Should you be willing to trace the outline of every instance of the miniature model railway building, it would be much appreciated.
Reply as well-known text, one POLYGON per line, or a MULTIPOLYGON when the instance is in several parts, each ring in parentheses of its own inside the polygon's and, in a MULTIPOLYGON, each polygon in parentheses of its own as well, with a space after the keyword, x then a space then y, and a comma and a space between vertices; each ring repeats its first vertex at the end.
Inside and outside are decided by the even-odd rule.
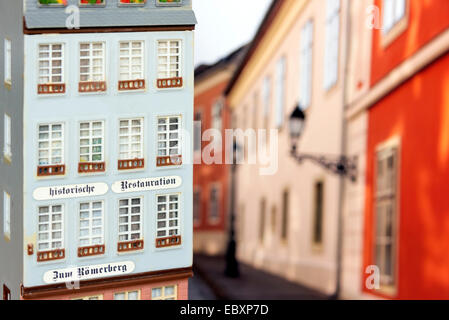
POLYGON ((193 32, 196 22, 190 0, 0 0, 0 44, 1 74, 0 99, 2 153, 0 164, 0 198, 3 236, 0 240, 0 255, 9 259, 0 259, 0 284, 5 299, 78 299, 162 300, 187 299, 188 280, 192 273, 192 195, 193 173, 190 148, 190 137, 193 129, 193 32), (71 14, 80 26, 70 27, 71 14))

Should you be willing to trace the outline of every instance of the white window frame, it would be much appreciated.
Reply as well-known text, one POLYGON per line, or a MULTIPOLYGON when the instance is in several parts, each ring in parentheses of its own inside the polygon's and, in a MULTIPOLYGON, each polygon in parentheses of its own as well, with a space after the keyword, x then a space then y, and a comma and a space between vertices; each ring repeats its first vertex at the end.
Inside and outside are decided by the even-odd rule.
MULTIPOLYGON (((381 145, 376 150, 375 172, 374 211, 375 218, 374 227, 374 263, 379 267, 380 273, 380 290, 388 294, 394 294, 397 286, 397 277, 398 257, 397 250, 398 246, 399 224, 399 209, 400 153, 400 144, 399 139, 393 139, 381 145), (378 262, 377 249, 378 246, 386 246, 390 245, 391 276, 384 272, 386 256, 381 257, 378 262), (385 210, 389 205, 392 206, 391 218, 391 237, 386 235, 387 231, 383 230, 382 235, 379 235, 379 220, 381 220, 382 228, 386 228, 385 220, 386 216, 385 210), (387 169, 387 165, 383 166, 384 173, 382 177, 379 177, 379 162, 383 161, 388 162, 389 157, 394 157, 393 171, 386 175, 387 169), (379 210, 382 204, 384 211, 382 217, 379 217, 379 210)), ((385 254, 385 249, 381 249, 381 253, 385 254)))
POLYGON ((407 0, 383 0, 383 34, 387 34, 394 29, 394 28, 400 21, 406 17, 407 11, 407 0))
POLYGON ((99 163, 104 162, 105 154, 105 120, 89 120, 87 121, 83 121, 79 122, 79 163, 99 163), (101 127, 102 135, 94 135, 92 131, 100 129, 95 129, 93 128, 94 123, 102 123, 101 127), (93 148, 100 146, 101 148, 101 153, 93 152, 93 148), (82 129, 84 131, 89 130, 89 136, 82 136, 81 133, 82 129), (102 158, 99 160, 93 160, 93 156, 100 154, 102 158), (93 144, 94 140, 101 138, 101 144, 93 144), (82 145, 81 141, 87 139, 89 140, 89 144, 85 145, 82 145), (85 153, 81 152, 81 148, 89 148, 89 152, 85 153), (82 128, 82 124, 89 124, 89 129, 82 128), (88 156, 88 160, 81 160, 82 156, 88 156))
POLYGON ((151 289, 151 300, 177 300, 178 298, 178 285, 174 284, 175 285, 170 285, 158 287, 155 287, 151 289), (174 287, 174 294, 170 295, 166 295, 166 289, 171 287, 174 287), (160 290, 162 295, 154 297, 154 292, 156 290, 160 290))
POLYGON ((79 82, 106 82, 106 47, 105 42, 92 41, 94 42, 80 42, 79 47, 79 82), (95 51, 101 52, 101 55, 95 57, 95 51), (95 66, 94 62, 96 60, 100 60, 100 64, 95 66), (87 60, 88 64, 83 66, 82 62, 83 60, 87 60), (100 71, 94 73, 94 68, 99 68, 100 71), (101 44, 101 48, 95 48, 93 46, 101 44), (86 72, 82 72, 82 68, 86 68, 89 70, 86 72), (89 45, 87 49, 81 48, 85 45, 89 45), (83 52, 89 53, 83 57, 83 52), (82 78, 87 75, 87 80, 82 78))
POLYGON ((116 292, 113 295, 113 300, 130 300, 129 297, 130 294, 133 293, 137 293, 137 299, 130 299, 133 300, 141 300, 141 290, 128 290, 130 291, 116 292), (116 299, 117 294, 118 295, 124 295, 124 299, 116 299))
POLYGON ((157 118, 157 151, 158 149, 157 155, 158 157, 171 156, 182 156, 182 115, 175 115, 173 116, 161 116, 157 118), (171 125, 175 125, 178 124, 178 128, 173 130, 169 129, 171 125), (177 142, 177 147, 170 147, 170 142, 177 142), (177 133, 177 138, 170 138, 170 135, 177 133), (170 119, 173 119, 176 118, 178 122, 173 124, 170 119), (165 126, 165 130, 159 132, 160 126, 165 126), (160 138, 160 136, 165 134, 166 135, 165 139, 160 138), (171 151, 177 149, 177 153, 171 153, 171 151), (161 143, 165 143, 165 147, 161 147, 161 143), (161 150, 165 152, 165 154, 161 154, 161 150), (163 120, 166 122, 162 123, 159 121, 163 120))
POLYGON ((42 166, 61 165, 65 163, 64 154, 65 149, 64 143, 65 137, 64 132, 65 128, 64 127, 64 123, 42 123, 38 125, 38 165, 42 166), (48 163, 42 163, 41 160, 42 158, 40 153, 47 150, 48 154, 48 163), (59 162, 54 161, 54 159, 53 152, 56 150, 60 150, 62 154, 58 157, 62 160, 59 162), (56 138, 53 138, 53 133, 58 132, 60 131, 61 135, 60 139, 56 138), (48 139, 41 139, 40 136, 43 133, 48 133, 48 139), (58 147, 53 147, 53 142, 60 142, 62 146, 58 147), (61 130, 53 131, 53 126, 57 126, 59 125, 61 126, 61 130), (41 143, 48 143, 48 148, 41 148, 41 143), (41 127, 48 126, 48 131, 41 131, 41 127))
POLYGON ((144 143, 143 139, 144 135, 144 118, 128 118, 126 119, 119 119, 119 160, 125 160, 144 159, 144 143), (121 151, 121 147, 125 145, 129 146, 127 151, 121 151), (140 132, 136 133, 132 131, 135 128, 140 128, 140 132), (126 128, 128 133, 122 133, 122 129, 126 128), (133 150, 134 145, 138 145, 138 150, 133 150), (134 137, 138 137, 138 141, 133 141, 134 137), (135 121, 140 121, 140 124, 134 124, 135 121), (125 121, 129 124, 121 126, 125 121), (133 156, 133 153, 137 153, 138 156, 133 156), (126 138, 127 142, 121 140, 126 138), (126 156, 123 155, 126 154, 126 156))
POLYGON ((286 98, 286 68, 287 60, 286 56, 282 56, 278 61, 276 67, 276 112, 275 123, 278 128, 282 126, 284 122, 284 110, 286 98))
POLYGON ((314 26, 313 20, 308 20, 310 21, 306 22, 301 31, 300 50, 300 95, 299 99, 300 101, 300 105, 303 109, 307 109, 311 105, 312 91, 312 83, 313 55, 313 48, 314 26))
POLYGON ((79 247, 87 247, 99 245, 104 245, 105 224, 104 217, 105 205, 104 201, 100 200, 98 201, 88 201, 79 203, 78 212, 78 239, 79 247), (94 217, 94 211, 101 211, 101 216, 94 217), (94 220, 100 220, 100 225, 94 225, 94 220), (100 234, 94 234, 94 229, 100 229, 100 234), (87 230, 87 235, 81 235, 82 230, 87 230), (94 204, 98 204, 98 203, 102 205, 98 208, 94 208, 94 204), (88 217, 82 218, 82 213, 87 213, 88 217), (87 222, 87 226, 83 226, 83 222, 87 222), (99 238, 101 240, 98 242, 93 241, 99 238), (87 205, 87 208, 82 208, 83 205, 87 205), (88 242, 85 244, 81 243, 84 241, 88 242))
POLYGON ((182 49, 183 51, 183 41, 180 39, 161 39, 157 41, 157 78, 159 79, 182 78, 183 76, 182 70, 183 66, 182 60, 183 58, 182 49), (172 63, 170 63, 172 57, 178 57, 178 62, 173 64, 177 64, 177 68, 172 69, 172 63), (165 47, 161 47, 161 43, 167 42, 166 53, 161 52, 166 48, 165 47), (178 52, 175 54, 170 53, 171 49, 178 49, 178 52), (178 45, 174 47, 171 46, 172 42, 178 42, 178 45), (160 60, 164 58, 166 58, 165 63, 160 60), (171 74, 175 73, 175 75, 171 74))
POLYGON ((202 144, 202 129, 203 113, 202 109, 196 109, 194 113, 194 144, 194 149, 195 157, 201 158, 202 144), (200 120, 197 120, 197 116, 195 115, 199 115, 200 120))
POLYGON ((123 242, 127 242, 141 240, 143 239, 143 220, 144 200, 143 195, 139 197, 122 198, 118 200, 118 225, 119 223, 118 241, 119 243, 123 242), (131 209, 135 207, 140 207, 139 213, 133 213, 131 209), (135 230, 132 230, 132 226, 137 224, 139 225, 139 229, 135 230), (127 209, 127 214, 125 215, 121 214, 121 209, 127 209), (120 228, 122 226, 127 226, 127 231, 121 231, 120 228), (132 201, 138 199, 140 200, 139 204, 132 204, 132 201), (132 220, 136 215, 140 217, 138 222, 132 220), (121 222, 121 218, 125 218, 123 217, 128 217, 127 222, 121 222), (139 233, 139 238, 133 238, 133 234, 139 233), (124 205, 121 204, 122 201, 128 201, 128 204, 124 205), (121 239, 121 237, 126 237, 126 239, 121 239))
POLYGON ((213 104, 211 112, 212 120, 212 128, 213 128, 221 132, 223 127, 223 120, 224 102, 223 98, 220 98, 213 104))
POLYGON ((174 236, 182 236, 181 233, 181 193, 171 193, 169 194, 158 194, 156 197, 156 239, 166 238, 174 236), (177 226, 170 226, 170 221, 177 221, 177 226), (177 209, 171 209, 170 204, 177 204, 177 209), (159 201, 159 197, 166 197, 166 201, 159 201), (174 212, 178 213, 174 219, 170 214, 174 212), (178 197, 176 201, 172 201, 170 198, 174 196, 178 197), (165 214, 165 218, 159 218, 159 214, 165 214), (165 209, 161 209, 161 206, 165 206, 165 209), (160 232, 164 232, 164 235, 160 235, 160 232), (161 225, 165 222, 164 226, 161 225), (176 233, 172 233, 173 230, 176 233))
POLYGON ((333 87, 337 82, 338 78, 339 60, 339 48, 340 26, 340 0, 327 0, 326 17, 326 39, 325 50, 324 73, 324 88, 326 91, 333 87))
POLYGON ((13 84, 12 83, 12 43, 10 39, 5 39, 4 42, 4 82, 9 85, 13 84))
POLYGON ((208 215, 208 219, 211 224, 216 224, 220 221, 221 207, 221 188, 219 184, 215 183, 210 185, 209 195, 208 193, 209 199, 208 203, 209 205, 208 215), (213 203, 212 196, 212 192, 215 191, 216 193, 215 203, 213 203), (214 212, 214 209, 216 213, 215 215, 211 214, 214 212), (215 209, 214 208, 215 205, 215 209))
POLYGON ((12 156, 12 125, 11 118, 8 114, 4 114, 4 147, 3 149, 4 157, 10 160, 11 160, 12 156))
POLYGON ((138 80, 145 80, 145 60, 144 62, 145 54, 145 42, 142 40, 131 40, 127 41, 119 41, 119 81, 138 80), (140 59, 140 64, 133 61, 136 57, 140 59), (140 44, 140 48, 134 48, 134 44, 140 44), (134 54, 134 50, 140 50, 140 54, 134 54), (126 48, 122 48, 122 45, 124 45, 126 44, 129 46, 126 48), (138 67, 141 68, 136 71, 133 69, 138 67), (123 71, 123 68, 127 68, 129 71, 123 71), (128 59, 128 62, 124 63, 124 59, 128 59))
POLYGON ((9 240, 11 239, 11 197, 9 193, 5 191, 3 193, 3 232, 6 239, 9 240))
POLYGON ((64 65, 64 54, 65 52, 64 47, 64 43, 42 43, 38 45, 38 84, 61 84, 65 83, 65 79, 64 74, 65 70, 64 65), (48 67, 42 67, 40 63, 48 62, 48 67), (61 81, 53 81, 53 77, 61 77, 61 81), (53 66, 53 62, 58 62, 56 61, 60 61, 60 66, 53 66), (59 50, 54 49, 54 46, 61 46, 61 49, 59 50), (40 74, 44 70, 48 71, 47 75, 40 74), (46 54, 44 53, 48 53, 48 57, 41 57, 41 54, 46 54), (45 46, 48 46, 48 50, 42 50, 40 49, 45 46), (52 55, 59 53, 60 51, 60 57, 55 57, 52 55), (47 77, 49 81, 42 81, 42 78, 44 78, 47 77), (54 71, 60 69, 60 73, 54 73, 54 71))
POLYGON ((268 129, 268 121, 270 112, 271 102, 270 100, 271 96, 271 78, 268 76, 266 76, 263 81, 262 94, 264 103, 263 104, 263 109, 264 127, 268 129))
POLYGON ((38 235, 37 246, 38 252, 43 252, 50 251, 58 249, 64 249, 64 204, 56 204, 54 205, 43 205, 38 207, 38 235), (45 215, 48 215, 49 220, 46 222, 40 222, 40 218, 45 215), (40 235, 48 232, 48 239, 44 240, 40 240, 40 235), (48 244, 48 249, 40 249, 40 244, 48 244), (60 220, 54 220, 53 215, 58 215, 58 214, 62 215, 60 220), (41 231, 40 227, 44 225, 48 225, 48 230, 41 231), (53 233, 60 232, 61 234, 61 238, 55 238, 53 233), (40 213, 41 208, 48 208, 48 213, 40 213), (61 211, 53 212, 53 207, 61 207, 61 211), (62 228, 54 228, 54 223, 60 223, 62 228), (61 242, 61 246, 57 247, 53 245, 57 242, 61 242))

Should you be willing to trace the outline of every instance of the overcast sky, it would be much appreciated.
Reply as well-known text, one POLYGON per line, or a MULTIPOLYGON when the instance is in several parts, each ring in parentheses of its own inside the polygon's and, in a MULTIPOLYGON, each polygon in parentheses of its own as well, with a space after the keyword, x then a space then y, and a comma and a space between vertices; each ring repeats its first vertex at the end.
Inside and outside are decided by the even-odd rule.
POLYGON ((195 34, 195 66, 204 63, 210 64, 223 57, 235 49, 251 40, 263 18, 272 0, 193 0, 193 6, 198 22, 195 34))

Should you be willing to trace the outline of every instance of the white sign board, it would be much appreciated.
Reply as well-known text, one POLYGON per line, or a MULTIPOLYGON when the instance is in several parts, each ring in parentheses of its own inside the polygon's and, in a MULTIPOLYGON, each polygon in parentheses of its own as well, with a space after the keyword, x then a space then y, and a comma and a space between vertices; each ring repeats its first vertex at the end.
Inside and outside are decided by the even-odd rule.
POLYGON ((59 186, 41 187, 34 190, 33 194, 34 200, 52 200, 72 198, 86 197, 91 196, 99 196, 103 195, 107 193, 109 189, 108 185, 104 183, 90 183, 88 184, 67 185, 59 186))
POLYGON ((160 190, 176 188, 182 185, 182 178, 178 176, 166 176, 168 177, 163 177, 147 178, 131 180, 125 180, 117 181, 113 183, 111 189, 116 193, 120 193, 135 192, 156 190, 160 190))
POLYGON ((78 281, 99 278, 123 275, 128 274, 134 271, 135 267, 134 262, 130 261, 123 262, 111 263, 99 265, 94 265, 78 267, 72 267, 64 269, 50 270, 45 273, 43 278, 44 282, 48 284, 52 284, 78 281))

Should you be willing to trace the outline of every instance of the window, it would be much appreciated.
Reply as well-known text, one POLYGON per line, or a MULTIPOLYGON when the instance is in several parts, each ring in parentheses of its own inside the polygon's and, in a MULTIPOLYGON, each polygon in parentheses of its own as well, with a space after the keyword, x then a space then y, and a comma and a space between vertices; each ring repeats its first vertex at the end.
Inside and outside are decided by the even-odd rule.
POLYGON ((90 42, 88 43, 80 43, 80 75, 79 92, 91 92, 106 91, 105 72, 105 44, 102 42, 90 42))
POLYGON ((196 111, 194 117, 194 151, 197 152, 201 152, 202 144, 202 112, 200 111, 196 111))
POLYGON ((222 98, 218 99, 213 105, 212 110, 212 128, 213 128, 221 132, 222 130, 222 114, 224 106, 224 102, 222 98))
POLYGON ((390 147, 378 152, 377 155, 377 165, 375 187, 375 202, 376 218, 375 223, 376 227, 375 234, 375 264, 379 267, 381 276, 380 281, 382 285, 391 286, 395 286, 396 249, 397 193, 396 189, 398 179, 397 175, 398 165, 398 147, 390 147))
POLYGON ((157 248, 181 245, 180 224, 180 210, 179 206, 180 204, 179 200, 180 194, 169 194, 167 195, 161 195, 157 196, 157 231, 156 246, 157 248))
POLYGON ((209 213, 209 218, 210 222, 215 223, 219 222, 220 216, 220 208, 219 201, 220 203, 219 194, 219 189, 217 185, 212 185, 210 189, 210 195, 209 206, 210 204, 209 213))
POLYGON ((94 300, 103 300, 103 295, 95 295, 91 296, 88 296, 80 298, 76 298, 72 300, 79 300, 83 301, 83 300, 87 301, 94 300))
POLYGON ((259 230, 259 239, 263 244, 265 231, 266 211, 266 199, 264 198, 262 198, 260 202, 260 211, 259 230))
POLYGON ((264 79, 262 92, 263 100, 263 114, 264 128, 268 130, 269 124, 269 116, 271 104, 270 101, 271 97, 270 88, 271 84, 271 80, 269 76, 268 76, 264 79))
POLYGON ((104 205, 103 201, 96 201, 94 202, 84 202, 79 204, 79 245, 78 256, 80 257, 104 254, 104 205))
POLYGON ((132 90, 143 89, 145 88, 144 71, 144 41, 128 41, 126 42, 120 42, 120 58, 119 85, 118 90, 132 90))
POLYGON ((253 107, 253 115, 252 113, 253 121, 253 128, 255 131, 258 127, 258 119, 259 97, 259 93, 255 92, 254 95, 253 100, 254 98, 253 107))
POLYGON ((119 121, 119 154, 118 169, 121 170, 142 168, 144 167, 143 146, 143 118, 136 118, 134 119, 123 119, 119 121))
POLYGON ((104 6, 106 4, 106 0, 79 0, 80 7, 81 6, 104 6))
POLYGON ((9 288, 5 285, 3 285, 3 300, 11 300, 11 292, 9 288))
POLYGON ((383 30, 384 34, 385 34, 392 30, 394 26, 398 24, 405 16, 406 12, 406 0, 383 0, 383 30))
POLYGON ((198 224, 200 222, 201 218, 201 192, 199 188, 195 188, 193 195, 193 220, 195 224, 198 224))
POLYGON ((4 118, 4 155, 7 159, 11 160, 12 156, 11 139, 11 117, 5 113, 4 118))
POLYGON ((338 77, 338 72, 339 42, 340 18, 340 0, 327 0, 326 27, 326 37, 324 69, 324 86, 325 90, 327 90, 334 86, 337 81, 338 77))
POLYGON ((152 300, 177 300, 177 285, 171 285, 173 286, 169 286, 154 288, 152 290, 152 300))
POLYGON ((313 21, 308 21, 301 30, 300 57, 300 104, 303 109, 309 108, 311 102, 312 86, 312 66, 313 44, 313 21))
POLYGON ((313 243, 316 245, 321 245, 323 241, 323 200, 324 183, 321 181, 315 184, 315 202, 314 207, 315 209, 313 229, 313 243))
POLYGON ((143 199, 142 197, 135 197, 137 198, 119 199, 119 235, 118 252, 138 250, 143 249, 142 219, 143 199))
POLYGON ((50 260, 63 259, 65 255, 64 249, 63 230, 63 216, 64 214, 63 205, 52 205, 48 206, 42 206, 38 208, 38 262, 50 260))
POLYGON ((287 190, 283 192, 282 203, 282 215, 281 234, 281 239, 283 240, 287 240, 288 238, 288 227, 289 207, 289 193, 287 190))
POLYGON ((65 173, 64 156, 64 124, 60 123, 53 124, 43 124, 39 125, 38 134, 38 170, 37 175, 40 176, 63 175, 65 173))
POLYGON ((140 296, 141 296, 140 290, 136 290, 134 291, 129 291, 118 293, 114 293, 114 300, 140 300, 140 296))
POLYGON ((158 150, 157 165, 158 167, 163 166, 182 165, 181 145, 180 136, 181 132, 180 128, 181 120, 181 116, 171 116, 167 117, 158 117, 158 150))
POLYGON ((64 55, 63 44, 43 44, 39 45, 39 56, 38 61, 39 65, 38 84, 38 94, 50 94, 63 93, 65 92, 64 75, 64 55))
POLYGON ((11 44, 11 40, 5 38, 4 43, 4 79, 5 83, 11 85, 12 83, 12 61, 11 44))
POLYGON ((78 169, 79 173, 98 172, 102 172, 105 171, 104 154, 104 121, 90 121, 86 122, 80 122, 80 161, 78 169))
POLYGON ((11 199, 10 195, 6 192, 3 192, 3 231, 5 238, 9 240, 11 237, 11 199))
POLYGON ((276 110, 276 119, 275 123, 277 127, 281 127, 283 123, 284 119, 284 111, 285 97, 286 67, 286 58, 282 57, 277 63, 276 72, 276 110))
POLYGON ((159 40, 158 43, 158 77, 157 84, 158 88, 182 87, 183 83, 182 81, 181 68, 181 40, 159 40))

